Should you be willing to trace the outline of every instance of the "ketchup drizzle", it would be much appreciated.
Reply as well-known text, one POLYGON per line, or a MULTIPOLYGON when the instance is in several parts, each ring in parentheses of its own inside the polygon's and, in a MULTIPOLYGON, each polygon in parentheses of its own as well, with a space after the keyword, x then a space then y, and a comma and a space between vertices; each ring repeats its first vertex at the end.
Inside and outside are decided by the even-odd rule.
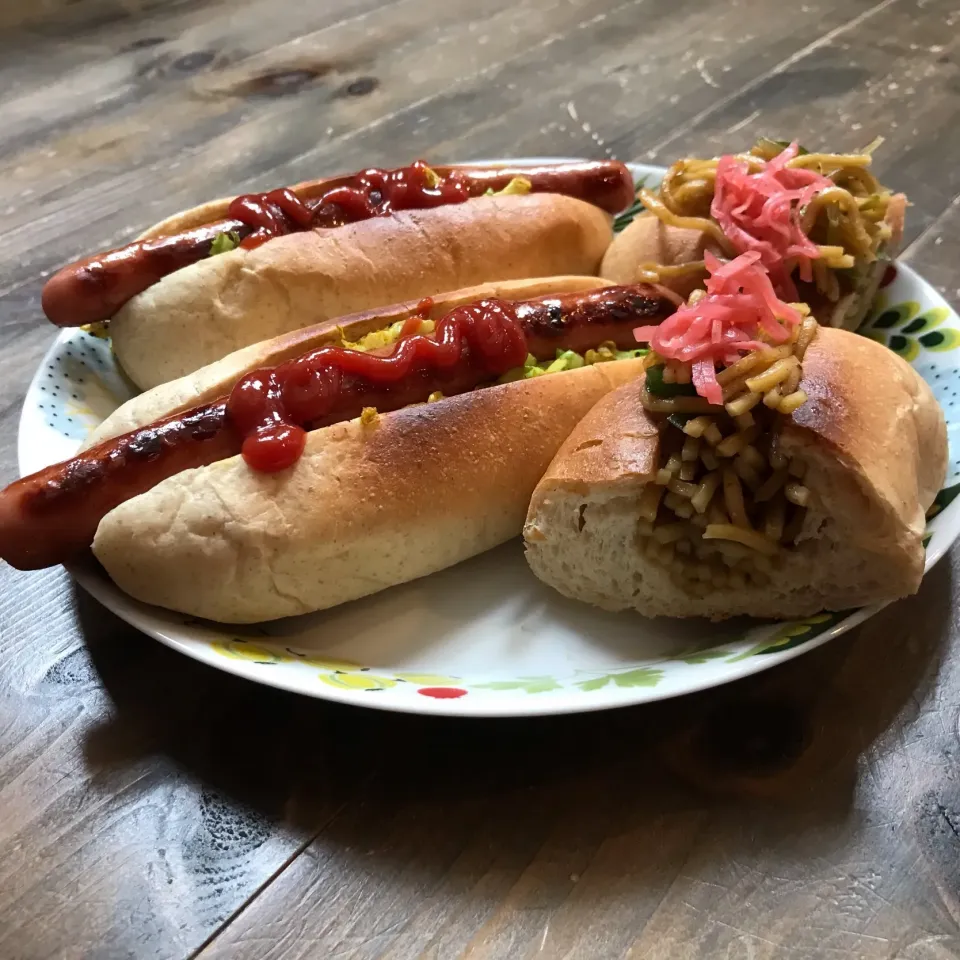
MULTIPOLYGON (((242 438, 242 456, 253 470, 273 472, 285 469, 295 464, 303 452, 307 430, 348 399, 396 384, 413 374, 435 373, 441 376, 452 368, 466 366, 483 378, 491 379, 523 364, 527 354, 527 341, 514 303, 486 299, 456 308, 439 321, 432 336, 415 335, 399 340, 384 354, 328 346, 275 367, 252 371, 236 384, 227 402, 227 414, 242 438)), ((424 300, 417 315, 419 320, 429 309, 430 303, 424 300)))
POLYGON ((287 188, 256 194, 245 194, 234 199, 228 209, 228 216, 241 222, 252 230, 241 242, 241 248, 252 249, 275 237, 316 227, 335 227, 406 209, 421 209, 466 201, 470 196, 470 185, 463 176, 455 172, 443 178, 433 172, 424 161, 417 161, 409 166, 390 170, 371 168, 355 175, 348 183, 332 187, 319 197, 303 201, 287 188))

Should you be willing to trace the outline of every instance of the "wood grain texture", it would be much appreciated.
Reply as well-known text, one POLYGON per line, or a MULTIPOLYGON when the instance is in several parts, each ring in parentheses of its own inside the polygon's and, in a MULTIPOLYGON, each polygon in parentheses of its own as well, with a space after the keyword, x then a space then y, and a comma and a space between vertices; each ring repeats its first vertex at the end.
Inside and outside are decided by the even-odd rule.
POLYGON ((952 778, 944 770, 956 754, 957 667, 948 654, 954 569, 946 562, 931 575, 918 596, 870 622, 855 638, 843 638, 775 671, 703 695, 603 716, 503 723, 432 723, 412 718, 367 718, 352 731, 358 749, 384 755, 376 778, 327 825, 310 847, 200 955, 205 958, 399 957, 892 957, 951 956, 958 947, 951 819, 956 802, 952 778), (923 953, 934 942, 947 952, 923 953))
MULTIPOLYGON (((521 721, 432 721, 371 713, 288 696, 213 672, 137 634, 76 589, 61 570, 28 575, 0 568, 0 957, 11 960, 213 957, 220 958, 738 958, 939 960, 960 955, 960 831, 956 555, 928 576, 918 597, 889 609, 850 635, 766 674, 673 702, 601 715, 521 721)), ((960 171, 950 159, 960 154, 960 9, 955 0, 810 0, 785 7, 774 0, 490 0, 333 0, 319 5, 277 0, 51 0, 3 5, 0 29, 0 482, 14 478, 16 425, 23 392, 53 334, 39 314, 42 277, 76 254, 119 242, 160 216, 210 197, 373 164, 528 153, 659 160, 743 145, 761 132, 850 149, 883 134, 880 175, 912 197, 906 257, 953 301, 960 304, 960 171)))

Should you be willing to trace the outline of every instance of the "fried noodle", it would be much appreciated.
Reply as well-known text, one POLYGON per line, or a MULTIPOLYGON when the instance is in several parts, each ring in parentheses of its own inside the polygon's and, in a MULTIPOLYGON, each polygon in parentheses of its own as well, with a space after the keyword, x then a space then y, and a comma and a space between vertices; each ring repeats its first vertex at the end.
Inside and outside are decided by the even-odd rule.
POLYGON ((804 304, 784 304, 772 298, 770 288, 755 285, 763 270, 749 253, 722 267, 714 259, 705 292, 658 328, 638 328, 638 339, 648 339, 652 348, 644 362, 646 373, 640 400, 660 429, 660 467, 642 491, 639 501, 638 545, 650 561, 665 567, 678 586, 689 591, 765 585, 800 537, 812 494, 804 482, 806 463, 784 455, 779 435, 786 419, 808 399, 802 388, 803 362, 818 326, 804 304), (717 366, 711 386, 697 380, 696 364, 713 349, 717 366), (732 352, 715 350, 717 339, 742 345, 732 352), (717 402, 708 401, 703 391, 717 397, 717 402), (735 306, 722 313, 734 297, 735 306), (756 304, 764 303, 765 317, 756 304), (691 359, 677 359, 682 352, 691 359))
MULTIPOLYGON (((712 247, 728 258, 745 251, 744 241, 727 234, 712 212, 717 192, 718 166, 731 162, 748 175, 762 175, 769 163, 789 179, 791 171, 806 171, 805 178, 826 178, 831 184, 808 187, 809 198, 799 206, 794 199, 791 216, 812 245, 807 255, 786 259, 787 276, 777 289, 793 298, 789 273, 799 265, 802 280, 812 280, 820 294, 835 303, 844 294, 835 271, 875 262, 892 233, 885 219, 891 195, 867 169, 871 162, 870 149, 858 154, 796 153, 797 147, 762 140, 748 152, 715 159, 684 158, 671 165, 656 192, 644 189, 637 194, 649 214, 669 226, 696 230, 706 234, 712 247)), ((663 282, 678 277, 706 273, 703 260, 677 265, 643 263, 639 278, 647 282, 663 282)), ((782 203, 775 207, 783 214, 782 203)))

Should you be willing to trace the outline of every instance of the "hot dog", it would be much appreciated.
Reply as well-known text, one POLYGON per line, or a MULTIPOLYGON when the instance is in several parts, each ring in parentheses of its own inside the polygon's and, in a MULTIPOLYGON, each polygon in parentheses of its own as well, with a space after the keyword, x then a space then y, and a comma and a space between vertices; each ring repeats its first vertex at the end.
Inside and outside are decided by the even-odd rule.
MULTIPOLYGON (((108 520, 122 503, 144 518, 164 516, 164 509, 141 501, 148 491, 159 493, 189 475, 235 469, 255 485, 281 483, 270 495, 269 510, 290 509, 285 497, 310 471, 317 448, 338 440, 338 462, 352 458, 370 471, 379 441, 396 429, 406 430, 404 457, 414 462, 429 446, 439 444, 446 459, 445 483, 483 484, 467 464, 485 453, 475 442, 449 439, 469 426, 495 427, 497 445, 522 445, 522 483, 504 488, 504 477, 492 468, 488 504, 469 520, 486 537, 505 539, 519 532, 526 497, 566 432, 601 394, 638 371, 634 360, 597 364, 635 346, 632 330, 640 323, 656 323, 674 311, 674 302, 649 285, 604 288, 598 279, 570 277, 485 286, 325 324, 243 351, 180 383, 165 385, 130 402, 105 423, 87 449, 74 458, 17 481, 0 494, 0 556, 18 568, 33 569, 71 560, 92 544, 110 573, 139 598, 222 619, 263 619, 295 612, 280 593, 243 603, 232 613, 205 573, 196 596, 148 596, 129 578, 132 550, 119 547, 122 559, 114 563, 119 541, 108 520), (560 377, 547 375, 567 363, 576 367, 560 377), (411 432, 410 417, 426 418, 411 432)), ((443 495, 424 463, 420 494, 428 501, 443 495)), ((210 537, 238 535, 214 524, 207 531, 210 537)), ((377 482, 388 489, 395 478, 380 470, 377 482)), ((362 594, 345 585, 336 602, 362 594)), ((305 605, 330 605, 323 591, 305 605)), ((338 549, 350 551, 350 538, 343 533, 338 549)), ((422 562, 435 569, 437 549, 422 562)))
POLYGON ((869 171, 870 151, 846 155, 807 152, 796 145, 762 140, 745 153, 712 159, 683 158, 670 167, 657 191, 641 190, 638 198, 646 208, 611 244, 602 262, 600 274, 616 283, 655 282, 664 284, 683 297, 702 285, 706 276, 705 251, 728 259, 745 252, 756 253, 770 271, 775 290, 789 302, 807 302, 820 324, 854 330, 859 326, 901 241, 906 198, 883 187, 869 171))
POLYGON ((358 190, 354 184, 365 176, 329 178, 292 188, 238 197, 227 206, 227 213, 235 204, 244 220, 227 216, 167 234, 149 236, 113 250, 83 258, 61 269, 44 284, 41 306, 50 321, 59 326, 79 326, 109 319, 130 299, 169 274, 209 256, 212 244, 221 236, 235 236, 243 247, 250 237, 264 229, 254 226, 259 216, 271 224, 260 243, 270 231, 278 235, 315 227, 331 227, 365 218, 363 214, 382 216, 396 210, 443 205, 435 201, 458 202, 503 189, 518 177, 530 182, 530 192, 560 194, 584 201, 614 214, 632 202, 630 179, 624 179, 622 164, 613 162, 575 163, 530 167, 462 168, 439 166, 433 169, 439 177, 451 177, 461 188, 451 195, 435 190, 436 196, 404 199, 407 205, 384 203, 350 211, 324 198, 335 190, 358 190))
POLYGON ((109 319, 117 357, 138 386, 147 387, 172 379, 245 345, 340 314, 482 281, 568 273, 594 274, 611 236, 608 216, 632 202, 632 183, 626 167, 614 161, 565 163, 528 168, 501 166, 444 166, 431 169, 420 162, 391 171, 377 169, 214 202, 164 221, 129 245, 77 261, 49 278, 41 300, 47 317, 58 326, 80 325, 109 319), (277 296, 297 301, 278 309, 277 296))

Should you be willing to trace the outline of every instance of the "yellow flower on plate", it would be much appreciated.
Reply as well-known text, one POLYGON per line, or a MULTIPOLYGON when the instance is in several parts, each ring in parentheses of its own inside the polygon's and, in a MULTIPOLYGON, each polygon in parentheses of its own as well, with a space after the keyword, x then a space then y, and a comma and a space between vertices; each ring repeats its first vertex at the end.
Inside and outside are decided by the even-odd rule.
POLYGON ((366 673, 332 673, 332 674, 319 674, 320 681, 330 686, 342 689, 372 691, 383 690, 397 685, 395 680, 366 673))
POLYGON ((794 638, 806 634, 812 627, 830 620, 830 614, 822 613, 793 623, 780 628, 768 643, 768 646, 775 646, 783 644, 794 638))
POLYGON ((290 661, 290 657, 274 649, 245 641, 238 638, 215 641, 211 646, 216 651, 227 658, 265 664, 276 664, 290 661))

